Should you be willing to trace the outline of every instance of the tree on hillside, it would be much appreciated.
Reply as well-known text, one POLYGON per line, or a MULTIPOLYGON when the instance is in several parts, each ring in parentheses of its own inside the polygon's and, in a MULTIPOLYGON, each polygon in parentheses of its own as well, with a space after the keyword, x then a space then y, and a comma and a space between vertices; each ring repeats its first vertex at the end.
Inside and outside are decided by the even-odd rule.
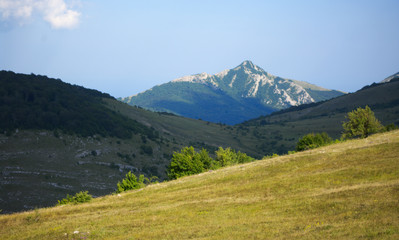
POLYGON ((173 155, 168 171, 168 175, 169 179, 176 179, 180 177, 196 174, 203 172, 204 168, 204 163, 202 162, 199 154, 195 152, 194 148, 192 146, 190 147, 186 147, 182 149, 180 153, 176 151, 173 155))
POLYGON ((348 121, 343 123, 344 132, 341 137, 345 139, 357 137, 364 138, 368 137, 370 134, 375 133, 380 131, 383 127, 379 121, 375 116, 373 111, 367 106, 364 109, 360 107, 353 111, 348 113, 346 117, 348 121))
POLYGON ((235 152, 229 148, 223 149, 222 147, 218 147, 220 148, 215 152, 216 154, 216 160, 220 165, 222 167, 237 164, 238 162, 235 152))
POLYGON ((296 151, 302 151, 315 148, 329 144, 332 142, 332 138, 329 137, 327 133, 323 132, 324 133, 315 133, 317 134, 311 133, 306 135, 299 139, 299 140, 296 147, 296 151))
POLYGON ((212 169, 216 169, 217 167, 215 161, 210 157, 208 152, 207 150, 203 148, 198 154, 198 156, 200 160, 203 164, 204 171, 205 170, 212 169))
POLYGON ((192 146, 183 148, 180 153, 176 151, 173 155, 172 160, 168 168, 168 175, 169 179, 176 179, 181 177, 200 173, 207 170, 212 170, 227 166, 249 162, 256 160, 240 151, 236 152, 230 148, 223 149, 221 146, 215 153, 217 159, 210 158, 208 151, 204 149, 197 153, 192 146))

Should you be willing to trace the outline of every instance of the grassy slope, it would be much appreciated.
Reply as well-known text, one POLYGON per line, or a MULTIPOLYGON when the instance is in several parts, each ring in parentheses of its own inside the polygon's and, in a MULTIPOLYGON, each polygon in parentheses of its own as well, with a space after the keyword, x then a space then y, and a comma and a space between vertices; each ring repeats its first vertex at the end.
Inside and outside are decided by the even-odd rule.
POLYGON ((350 141, 296 154, 235 166, 146 187, 140 190, 95 199, 91 203, 50 208, 10 215, 0 216, 0 239, 69 239, 73 238, 108 239, 262 239, 270 238, 281 239, 359 239, 399 239, 399 131, 371 136, 367 139, 350 141))

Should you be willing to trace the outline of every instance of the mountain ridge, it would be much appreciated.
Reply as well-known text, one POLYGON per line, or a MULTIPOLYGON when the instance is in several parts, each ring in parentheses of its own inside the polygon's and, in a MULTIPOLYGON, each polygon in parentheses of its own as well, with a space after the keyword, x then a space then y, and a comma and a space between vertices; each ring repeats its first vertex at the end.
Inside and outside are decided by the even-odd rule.
POLYGON ((186 117, 193 118, 199 118, 207 121, 231 124, 236 124, 244 121, 253 118, 292 106, 325 100, 345 94, 343 92, 327 89, 302 81, 287 79, 272 75, 250 61, 246 60, 236 67, 232 69, 227 69, 213 75, 204 72, 175 79, 164 84, 158 85, 144 92, 124 98, 118 99, 131 105, 136 105, 154 111, 169 112, 186 117), (210 110, 202 113, 196 110, 206 108, 210 110), (233 111, 238 108, 242 110, 239 114, 233 111), (209 112, 217 112, 218 114, 209 115, 209 112), (192 109, 188 112, 184 109, 192 109), (223 110, 227 107, 227 111, 223 110))

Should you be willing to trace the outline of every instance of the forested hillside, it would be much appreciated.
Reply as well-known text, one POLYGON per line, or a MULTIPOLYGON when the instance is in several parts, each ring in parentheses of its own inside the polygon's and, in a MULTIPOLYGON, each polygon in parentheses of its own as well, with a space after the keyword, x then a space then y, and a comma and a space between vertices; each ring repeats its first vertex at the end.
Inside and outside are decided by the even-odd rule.
POLYGON ((105 107, 103 103, 103 99, 113 99, 110 95, 78 86, 65 83, 60 80, 52 79, 45 76, 18 74, 7 71, 0 71, 0 132, 11 131, 18 129, 34 129, 61 130, 67 133, 72 133, 86 137, 96 134, 104 136, 109 136, 121 138, 129 138, 134 134, 139 134, 151 135, 156 134, 152 130, 136 121, 123 116, 105 107))

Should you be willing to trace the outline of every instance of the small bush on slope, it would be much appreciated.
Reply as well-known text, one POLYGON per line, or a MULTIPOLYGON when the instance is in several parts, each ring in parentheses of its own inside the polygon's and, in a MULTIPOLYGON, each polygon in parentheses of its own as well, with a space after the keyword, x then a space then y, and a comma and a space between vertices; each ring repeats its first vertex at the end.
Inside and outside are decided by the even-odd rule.
POLYGON ((138 181, 137 178, 130 170, 126 175, 126 178, 121 181, 123 182, 118 182, 117 185, 117 193, 130 190, 137 189, 144 187, 145 185, 144 181, 145 181, 144 175, 140 175, 138 181))
POLYGON ((296 151, 302 151, 315 148, 326 145, 332 143, 333 139, 329 137, 327 133, 323 132, 324 133, 315 133, 317 134, 311 133, 306 135, 299 139, 299 140, 296 147, 296 151))
POLYGON ((74 204, 87 202, 91 201, 92 197, 92 195, 88 194, 88 191, 82 191, 80 192, 75 194, 75 196, 70 196, 72 195, 67 194, 66 198, 62 199, 63 200, 58 200, 58 204, 56 205, 62 205, 72 203, 74 204))
POLYGON ((216 154, 216 160, 221 167, 233 165, 243 163, 254 161, 254 159, 248 156, 244 153, 239 152, 241 151, 236 152, 236 151, 229 148, 224 149, 221 147, 215 152, 216 154))

